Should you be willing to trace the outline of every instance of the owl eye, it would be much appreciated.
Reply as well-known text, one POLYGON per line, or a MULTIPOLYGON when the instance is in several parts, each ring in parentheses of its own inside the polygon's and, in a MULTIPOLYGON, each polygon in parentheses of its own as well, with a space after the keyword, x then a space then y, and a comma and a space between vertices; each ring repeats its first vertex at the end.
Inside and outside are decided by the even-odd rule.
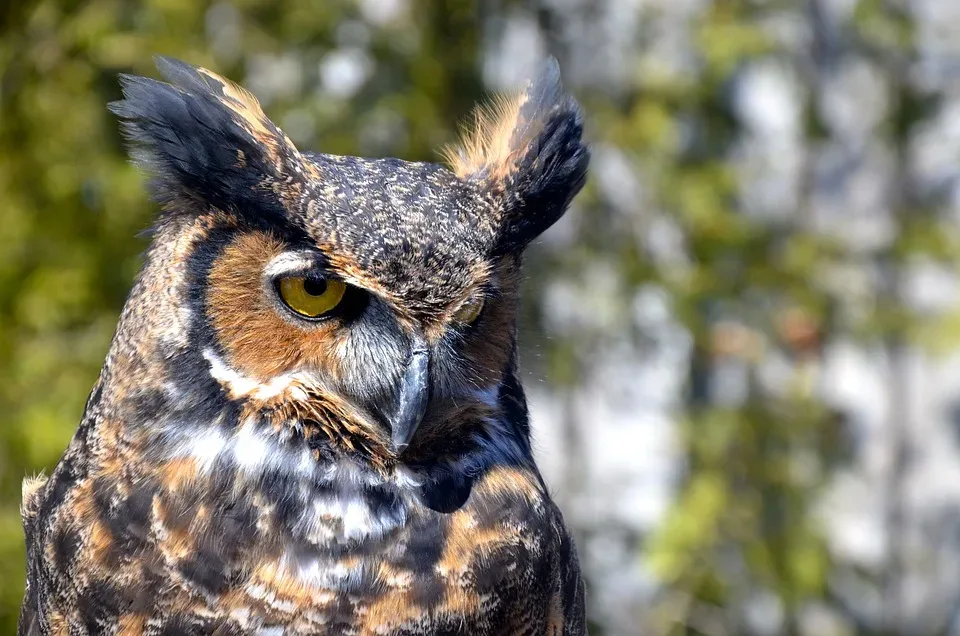
POLYGON ((452 317, 454 321, 463 324, 469 324, 475 321, 479 316, 484 305, 484 301, 482 297, 477 297, 469 300, 459 307, 452 317))
POLYGON ((343 298, 346 291, 346 285, 340 280, 323 278, 288 276, 280 279, 278 285, 279 294, 284 303, 294 312, 300 316, 312 319, 321 317, 336 308, 343 298))

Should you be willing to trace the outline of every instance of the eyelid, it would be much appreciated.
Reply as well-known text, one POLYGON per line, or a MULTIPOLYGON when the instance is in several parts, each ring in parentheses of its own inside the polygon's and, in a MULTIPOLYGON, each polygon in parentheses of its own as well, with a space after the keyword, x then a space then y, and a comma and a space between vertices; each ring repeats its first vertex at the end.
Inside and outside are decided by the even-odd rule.
POLYGON ((289 277, 319 278, 337 280, 347 283, 336 271, 331 269, 325 255, 315 251, 303 251, 299 252, 286 252, 273 259, 264 270, 265 279, 277 280, 289 277))
POLYGON ((462 302, 464 304, 477 300, 485 304, 502 298, 503 293, 496 280, 488 280, 475 288, 470 296, 462 302))
POLYGON ((471 294, 467 297, 463 299, 459 306, 450 315, 461 328, 468 328, 474 326, 479 322, 482 315, 487 311, 490 304, 501 298, 502 293, 496 282, 491 280, 479 285, 473 289, 471 294), (479 304, 479 312, 468 321, 461 321, 457 319, 457 315, 468 307, 474 304, 479 304))

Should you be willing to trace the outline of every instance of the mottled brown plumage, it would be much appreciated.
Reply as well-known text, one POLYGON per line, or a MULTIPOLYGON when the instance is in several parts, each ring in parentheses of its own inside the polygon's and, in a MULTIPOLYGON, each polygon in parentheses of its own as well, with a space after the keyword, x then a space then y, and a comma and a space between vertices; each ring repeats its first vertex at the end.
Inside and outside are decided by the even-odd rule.
POLYGON ((561 91, 555 62, 516 96, 482 117, 461 148, 450 153, 451 166, 301 153, 264 114, 252 95, 208 71, 163 58, 158 65, 170 84, 139 77, 123 77, 125 100, 112 105, 130 139, 135 158, 153 174, 153 192, 163 208, 146 258, 76 435, 50 477, 24 481, 22 510, 28 550, 28 584, 20 620, 20 634, 263 634, 584 634, 583 591, 574 546, 532 460, 525 400, 518 380, 515 329, 521 254, 527 244, 559 218, 584 181, 588 159, 578 106, 561 91), (313 314, 303 308, 337 295, 332 307, 313 314))

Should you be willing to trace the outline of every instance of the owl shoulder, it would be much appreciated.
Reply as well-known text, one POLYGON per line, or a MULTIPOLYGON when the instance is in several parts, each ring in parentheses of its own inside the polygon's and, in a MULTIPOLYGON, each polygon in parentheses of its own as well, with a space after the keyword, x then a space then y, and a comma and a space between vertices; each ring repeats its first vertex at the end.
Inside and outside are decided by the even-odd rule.
POLYGON ((461 565, 482 587, 499 590, 506 602, 504 620, 507 624, 528 625, 544 625, 551 634, 579 634, 583 623, 584 588, 574 543, 558 507, 553 501, 540 475, 533 466, 501 466, 483 472, 474 482, 468 505, 451 516, 445 543, 448 553, 457 553, 451 546, 459 546, 464 561, 461 565))

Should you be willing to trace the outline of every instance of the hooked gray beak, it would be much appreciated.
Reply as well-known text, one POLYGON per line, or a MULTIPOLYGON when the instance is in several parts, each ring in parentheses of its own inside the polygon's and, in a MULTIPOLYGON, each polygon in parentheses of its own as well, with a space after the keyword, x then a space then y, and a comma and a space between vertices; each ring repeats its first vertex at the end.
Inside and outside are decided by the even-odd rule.
POLYGON ((413 349, 405 370, 401 379, 399 398, 396 412, 391 421, 391 438, 395 453, 399 455, 404 452, 424 417, 427 408, 429 397, 429 353, 427 349, 420 346, 413 349))

